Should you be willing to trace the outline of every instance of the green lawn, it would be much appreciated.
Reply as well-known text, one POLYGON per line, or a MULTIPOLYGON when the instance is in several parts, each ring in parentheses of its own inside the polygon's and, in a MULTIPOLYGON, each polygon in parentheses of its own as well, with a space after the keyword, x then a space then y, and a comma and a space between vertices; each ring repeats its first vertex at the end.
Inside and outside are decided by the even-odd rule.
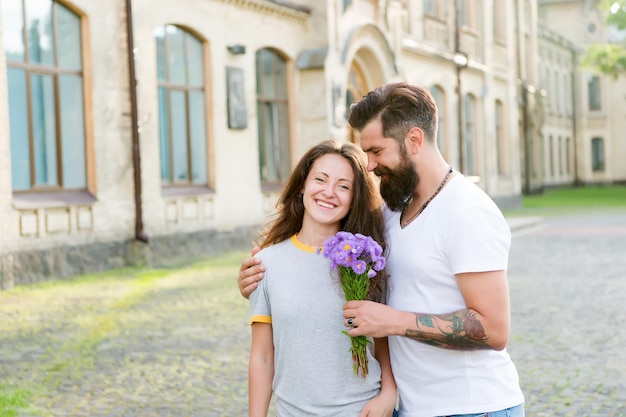
POLYGON ((614 210, 626 209, 626 185, 617 185, 613 186, 575 187, 547 189, 542 193, 523 197, 523 206, 521 209, 505 211, 505 215, 551 215, 562 214, 572 212, 606 209, 614 210))

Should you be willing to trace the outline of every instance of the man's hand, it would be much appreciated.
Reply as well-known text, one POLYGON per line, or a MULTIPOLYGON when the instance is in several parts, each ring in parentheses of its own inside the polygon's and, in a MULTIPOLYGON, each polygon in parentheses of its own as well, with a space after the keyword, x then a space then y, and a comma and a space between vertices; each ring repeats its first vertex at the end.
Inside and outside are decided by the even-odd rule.
MULTIPOLYGON (((352 327, 348 332, 348 336, 355 336, 364 335, 376 338, 381 338, 398 334, 394 329, 401 323, 401 317, 405 312, 401 312, 383 304, 370 301, 350 301, 345 303, 343 311, 344 321, 347 327, 352 327), (352 318, 352 325, 350 326, 348 320, 352 318)), ((412 320, 410 316, 408 320, 412 320)))
POLYGON ((264 276, 265 267, 262 265, 260 260, 253 257, 258 253, 260 249, 259 247, 254 247, 252 251, 251 257, 244 260, 241 265, 237 280, 240 293, 243 297, 248 298, 251 293, 257 288, 259 282, 264 276))

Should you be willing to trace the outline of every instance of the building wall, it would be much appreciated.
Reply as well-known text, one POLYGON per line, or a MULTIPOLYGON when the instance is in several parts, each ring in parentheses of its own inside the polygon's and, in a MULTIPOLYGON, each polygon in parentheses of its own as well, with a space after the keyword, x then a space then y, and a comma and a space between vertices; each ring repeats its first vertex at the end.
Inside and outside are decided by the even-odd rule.
MULTIPOLYGON (((569 55, 566 49, 573 49, 576 53, 576 61, 572 63, 574 75, 574 115, 567 112, 554 113, 549 110, 546 114, 546 130, 543 134, 561 137, 574 131, 575 137, 574 151, 575 157, 571 175, 546 178, 546 185, 614 183, 622 183, 626 181, 626 168, 622 162, 626 156, 623 133, 626 128, 624 101, 626 94, 626 80, 623 76, 616 79, 581 65, 580 61, 587 46, 609 41, 614 34, 608 26, 596 0, 576 0, 561 2, 539 0, 541 23, 549 26, 553 34, 550 43, 546 38, 543 42, 553 44, 552 48, 559 48, 554 42, 555 37, 561 37, 561 45, 568 42, 568 48, 561 47, 560 52, 553 52, 554 57, 560 54, 565 57, 569 55), (592 166, 592 142, 593 138, 603 138, 605 163, 603 170, 594 170, 592 166), (600 81, 599 109, 589 109, 589 81, 595 75, 600 81), (571 22, 578 22, 574 26, 571 22)), ((547 57, 553 66, 566 67, 570 63, 563 60, 547 57)), ((549 82, 551 90, 557 92, 554 82, 549 82)))

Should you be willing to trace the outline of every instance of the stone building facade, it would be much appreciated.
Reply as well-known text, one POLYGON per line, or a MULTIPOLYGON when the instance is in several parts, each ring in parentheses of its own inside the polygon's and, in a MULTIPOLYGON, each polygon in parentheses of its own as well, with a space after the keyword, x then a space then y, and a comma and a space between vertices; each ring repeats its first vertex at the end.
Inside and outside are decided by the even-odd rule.
POLYGON ((541 46, 539 51, 542 71, 541 88, 548 92, 545 106, 543 136, 546 158, 544 168, 544 184, 548 186, 570 184, 605 184, 626 182, 626 166, 623 162, 626 155, 625 119, 626 80, 623 76, 615 78, 581 66, 580 61, 586 46, 593 44, 616 42, 624 44, 626 37, 621 33, 606 25, 606 17, 598 6, 599 0, 572 0, 566 1, 540 0, 538 18, 540 29, 539 39, 541 46))
MULTIPOLYGON (((292 166, 310 146, 329 137, 359 141, 345 122, 350 103, 384 82, 404 80, 430 88, 440 107, 439 147, 450 164, 475 180, 503 208, 518 206, 523 192, 541 190, 545 185, 572 184, 576 178, 593 182, 599 178, 583 164, 578 167, 569 158, 591 152, 579 139, 601 134, 608 142, 617 125, 596 133, 599 120, 590 115, 585 126, 572 130, 573 117, 554 120, 544 106, 552 91, 549 78, 542 80, 542 50, 571 51, 572 46, 544 33, 538 23, 540 10, 536 0, 289 0, 0 0, 0 283, 0 289, 44 279, 137 264, 156 265, 178 259, 211 255, 233 247, 250 247, 256 229, 271 215, 279 191, 292 166), (567 159, 566 171, 547 176, 545 137, 561 137, 553 147, 567 159)), ((606 160, 612 176, 601 177, 608 182, 626 176, 606 160)), ((558 61, 566 73, 572 62, 558 61)), ((581 105, 573 97, 571 110, 581 105)))

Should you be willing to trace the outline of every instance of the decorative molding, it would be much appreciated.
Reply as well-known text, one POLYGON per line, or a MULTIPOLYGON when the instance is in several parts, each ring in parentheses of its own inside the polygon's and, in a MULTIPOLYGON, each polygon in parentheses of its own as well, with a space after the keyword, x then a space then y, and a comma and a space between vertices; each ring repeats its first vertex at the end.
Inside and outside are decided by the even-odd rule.
POLYGON ((63 233, 69 233, 71 228, 70 223, 70 210, 66 208, 62 209, 45 209, 45 220, 46 228, 45 226, 46 233, 50 234, 63 233))
POLYGON ((213 0, 223 3, 235 6, 241 9, 247 9, 268 15, 272 15, 281 18, 297 22, 301 24, 305 24, 311 13, 311 9, 291 3, 286 1, 278 0, 273 1, 269 0, 213 0))
POLYGON ((33 210, 25 210, 20 212, 20 235, 25 237, 28 236, 37 236, 39 233, 38 216, 37 211, 33 210))

